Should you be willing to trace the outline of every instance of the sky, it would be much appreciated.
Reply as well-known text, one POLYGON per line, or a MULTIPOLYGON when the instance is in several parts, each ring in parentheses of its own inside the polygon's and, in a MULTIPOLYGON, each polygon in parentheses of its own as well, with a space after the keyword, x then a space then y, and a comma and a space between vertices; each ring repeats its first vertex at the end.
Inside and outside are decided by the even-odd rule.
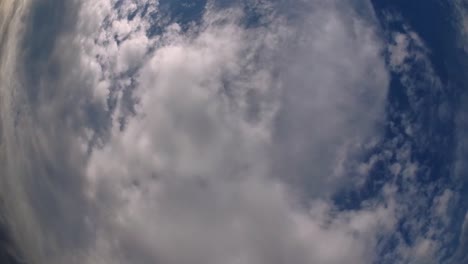
POLYGON ((468 263, 468 197, 467 81, 468 21, 466 1, 340 0, 196 0, 0 0, 0 255, 12 263, 69 263, 250 264, 431 263, 458 264, 468 263))

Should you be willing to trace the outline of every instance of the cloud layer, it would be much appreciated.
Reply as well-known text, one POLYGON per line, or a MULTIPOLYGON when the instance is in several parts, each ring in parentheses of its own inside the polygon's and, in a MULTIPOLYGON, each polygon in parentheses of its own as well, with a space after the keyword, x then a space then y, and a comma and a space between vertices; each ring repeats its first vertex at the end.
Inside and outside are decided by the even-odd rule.
MULTIPOLYGON (((15 89, 2 89, 2 158, 2 193, 8 203, 19 201, 8 214, 16 241, 28 263, 159 263, 163 264, 306 263, 432 263, 446 243, 444 233, 449 225, 450 202, 460 198, 456 191, 437 183, 418 189, 418 179, 425 176, 426 167, 411 158, 425 139, 418 112, 429 102, 417 96, 422 82, 432 94, 444 89, 427 58, 429 51, 420 38, 409 26, 397 32, 380 27, 370 1, 272 1, 254 0, 241 3, 207 2, 203 11, 183 20, 168 14, 167 3, 154 0, 97 0, 73 1, 44 0, 31 2, 22 19, 9 26, 22 39, 8 38, 13 44, 22 43, 25 48, 20 54, 2 41, 2 54, 14 54, 22 65, 12 67, 15 60, 2 60, 2 80, 18 81, 15 95, 5 93, 15 89), (390 80, 399 77, 410 106, 405 113, 388 105, 390 80), (384 182, 372 195, 347 208, 336 197, 360 190, 376 179, 384 182), (430 188, 440 188, 431 202, 422 198, 430 188), (376 168, 384 162, 388 173, 383 179, 376 168), (428 203, 428 220, 417 219, 428 203), (385 120, 397 116, 401 123, 385 120), (395 134, 390 140, 386 138, 388 131, 395 134), (415 68, 423 70, 414 77, 415 68)), ((403 19, 389 14, 385 23, 403 19)), ((191 4, 178 6, 191 10, 191 4)), ((444 119, 443 106, 438 113, 444 119)))

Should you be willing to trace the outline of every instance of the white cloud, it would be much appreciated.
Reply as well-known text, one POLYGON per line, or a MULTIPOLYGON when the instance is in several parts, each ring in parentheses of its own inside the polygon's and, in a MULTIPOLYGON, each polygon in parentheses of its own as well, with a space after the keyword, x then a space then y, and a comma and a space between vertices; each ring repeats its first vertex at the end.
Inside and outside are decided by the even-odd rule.
MULTIPOLYGON (((377 125, 385 108, 388 76, 381 53, 384 46, 376 36, 373 18, 358 16, 350 4, 326 1, 304 1, 304 9, 292 19, 291 14, 271 4, 263 12, 267 26, 244 27, 240 9, 208 9, 200 23, 185 30, 176 24, 165 27, 160 35, 150 36, 152 22, 137 11, 147 3, 152 12, 159 12, 156 1, 91 1, 81 2, 77 31, 58 39, 54 59, 69 68, 53 84, 44 78, 43 85, 63 88, 49 100, 41 101, 39 118, 51 127, 39 127, 37 133, 42 145, 36 149, 45 159, 65 161, 64 169, 55 173, 70 174, 66 179, 74 184, 55 185, 56 179, 46 180, 36 194, 59 192, 61 200, 57 209, 59 217, 31 210, 37 221, 41 243, 37 254, 51 263, 62 263, 71 257, 75 263, 259 263, 371 263, 376 257, 379 237, 395 229, 397 209, 392 192, 382 194, 382 200, 369 201, 359 210, 339 211, 328 198, 350 181, 347 166, 358 162, 361 148, 374 136, 379 137, 377 125), (87 103, 98 114, 86 119, 87 103), (58 145, 66 140, 65 156, 58 145), (78 110, 64 111, 72 103, 78 110), (136 11, 134 19, 128 17, 136 11)), ((36 200, 32 207, 47 205, 50 200, 36 200)), ((366 179, 369 166, 363 165, 361 178, 366 179)))
MULTIPOLYGON (((93 151, 87 171, 90 187, 88 195, 109 218, 105 217, 94 259, 107 258, 104 262, 124 261, 177 263, 271 263, 286 261, 297 263, 358 263, 369 262, 374 258, 377 233, 393 228, 392 207, 375 206, 359 211, 346 213, 325 209, 317 219, 299 207, 297 198, 283 182, 296 177, 312 179, 316 184, 310 192, 313 197, 328 188, 323 194, 330 195, 336 183, 347 180, 345 170, 337 178, 332 175, 336 161, 352 158, 353 152, 344 151, 343 147, 357 145, 373 132, 373 125, 384 106, 387 78, 380 53, 380 44, 373 34, 373 28, 358 17, 342 17, 343 13, 331 5, 300 19, 306 24, 303 29, 275 19, 268 28, 243 29, 238 23, 239 11, 208 11, 200 28, 187 36, 176 26, 169 28, 163 36, 154 40, 155 50, 143 61, 135 78, 137 85, 133 93, 136 102, 136 116, 128 120, 125 130, 114 129, 107 144, 93 151), (119 254, 101 252, 102 247, 119 254), (307 155, 313 155, 309 162, 303 158, 307 155)), ((118 125, 114 114, 114 128, 118 125)))
POLYGON ((446 221, 448 221, 447 216, 448 218, 448 214, 449 204, 453 198, 454 194, 453 191, 446 189, 443 193, 435 198, 434 206, 434 210, 436 215, 442 218, 446 221))

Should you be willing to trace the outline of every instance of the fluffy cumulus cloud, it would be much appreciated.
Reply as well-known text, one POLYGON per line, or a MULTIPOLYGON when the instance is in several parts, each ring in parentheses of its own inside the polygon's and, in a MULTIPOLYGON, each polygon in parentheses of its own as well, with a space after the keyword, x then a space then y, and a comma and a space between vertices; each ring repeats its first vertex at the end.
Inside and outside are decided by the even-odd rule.
MULTIPOLYGON (((87 50, 97 52, 89 57, 101 57, 99 73, 105 83, 119 82, 122 89, 98 94, 116 98, 116 106, 111 115, 111 132, 101 141, 106 142, 91 151, 86 172, 88 199, 99 207, 98 230, 95 247, 90 257, 93 262, 192 263, 280 263, 286 261, 297 263, 340 263, 344 261, 359 263, 372 261, 378 234, 389 230, 393 227, 391 203, 371 205, 360 211, 337 212, 327 199, 340 182, 346 181, 346 173, 337 171, 340 160, 375 131, 375 123, 383 108, 387 84, 387 75, 380 52, 381 47, 369 18, 361 18, 354 14, 353 7, 335 3, 315 2, 305 3, 312 13, 305 12, 291 21, 290 14, 269 12, 272 3, 256 3, 265 14, 266 26, 245 27, 243 20, 245 15, 239 7, 224 9, 208 6, 199 24, 184 28, 176 23, 167 24, 160 35, 149 37, 150 22, 140 13, 142 3, 126 1, 116 8, 97 9, 99 13, 106 12, 106 25, 93 33, 88 41, 99 44, 87 50), (306 193, 318 200, 304 205, 298 193, 306 193), (302 189, 298 182, 307 182, 307 190, 302 189), (130 12, 137 13, 132 19, 127 18, 130 12)), ((149 2, 148 8, 158 16, 158 5, 149 2)))
MULTIPOLYGON (((168 15, 165 0, 96 0, 72 1, 45 0, 31 2, 23 20, 14 23, 26 33, 20 43, 26 43, 22 54, 9 49, 24 66, 1 65, 3 74, 7 66, 23 88, 13 95, 3 93, 1 144, 6 176, 1 178, 5 198, 22 202, 9 213, 13 236, 27 263, 159 263, 163 264, 308 263, 328 264, 349 263, 432 263, 444 244, 451 200, 461 199, 456 191, 437 184, 418 189, 418 178, 424 177, 427 168, 411 158, 424 138, 415 135, 425 129, 413 121, 425 118, 414 113, 429 103, 418 96, 421 80, 434 94, 442 87, 432 70, 423 41, 408 26, 399 33, 380 28, 370 2, 310 0, 289 2, 254 0, 239 4, 208 0, 200 14, 187 22, 168 15), (360 189, 378 176, 375 167, 387 163, 390 177, 373 195, 345 209, 336 200, 337 195, 360 189), (412 108, 407 114, 387 106, 390 75, 398 75, 412 108), (388 126, 396 135, 391 141, 383 138, 386 109, 389 116, 398 115, 401 123, 389 122, 388 126), (433 200, 420 199, 428 189, 443 188, 433 200), (27 43, 35 37, 43 47, 29 49, 27 43), (424 69, 417 79, 412 75, 415 66, 424 69), (425 208, 430 212, 427 220, 418 216, 425 208), (50 17, 43 13, 46 8, 55 10, 50 17), (391 44, 385 45, 387 34, 391 44), (422 203, 409 204, 415 199, 422 203)), ((444 111, 441 105, 439 112, 443 120, 444 111)), ((389 23, 397 18, 388 16, 389 23)))

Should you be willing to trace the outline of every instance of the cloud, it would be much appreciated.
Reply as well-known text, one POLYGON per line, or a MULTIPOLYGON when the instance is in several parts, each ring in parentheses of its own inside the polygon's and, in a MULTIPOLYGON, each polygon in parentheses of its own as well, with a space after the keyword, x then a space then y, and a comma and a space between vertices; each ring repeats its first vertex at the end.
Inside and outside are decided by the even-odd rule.
POLYGON ((457 41, 458 41, 457 45, 463 49, 465 53, 468 51, 468 45, 467 47, 468 41, 468 18, 466 8, 468 6, 468 2, 464 0, 458 0, 451 3, 453 15, 453 26, 455 27, 457 34, 457 41))
MULTIPOLYGON (((357 12, 358 8, 371 6, 366 0, 359 4, 323 1, 293 1, 288 8, 276 2, 250 1, 247 8, 208 3, 199 22, 178 24, 163 15, 157 1, 88 1, 57 4, 50 0, 43 5, 56 8, 56 15, 36 24, 26 19, 26 32, 47 28, 47 22, 57 24, 54 30, 42 30, 41 46, 27 51, 19 61, 32 64, 16 77, 22 84, 19 96, 2 108, 2 113, 17 113, 15 120, 6 114, 2 116, 4 151, 8 157, 6 169, 7 198, 25 203, 9 216, 17 231, 16 238, 27 260, 37 263, 283 263, 370 263, 374 261, 427 263, 440 260, 448 241, 450 202, 457 199, 457 191, 439 183, 423 185, 418 181, 430 174, 428 165, 413 158, 431 140, 422 133, 425 108, 431 101, 418 95, 422 88, 430 94, 444 88, 433 72, 424 42, 407 26, 400 32, 389 31, 390 46, 380 39, 372 10, 357 12), (374 196, 365 198, 352 208, 345 208, 333 199, 344 189, 358 191, 374 180, 382 180, 374 196), (390 75, 401 82, 409 107, 404 111, 386 103, 390 75), (390 121, 387 125, 394 137, 386 139, 381 131, 386 113, 390 121), (260 16, 257 24, 246 18, 260 16), (375 170, 383 165, 383 177, 375 170), (385 51, 389 57, 385 66, 385 51)), ((41 6, 33 5, 29 14, 34 18, 41 6)), ((440 107, 440 119, 446 117, 440 107)))
MULTIPOLYGON (((464 182, 457 173, 457 162, 440 156, 452 152, 450 140, 455 139, 457 133, 448 132, 440 132, 440 128, 450 126, 463 111, 457 113, 456 109, 451 109, 453 88, 451 84, 443 83, 439 78, 432 64, 432 52, 424 42, 399 15, 385 14, 383 18, 384 28, 389 28, 387 36, 389 40, 388 53, 389 66, 392 71, 392 84, 389 94, 388 129, 391 136, 382 144, 384 149, 379 151, 381 155, 375 155, 372 164, 387 166, 392 174, 383 174, 388 185, 391 181, 398 192, 395 196, 399 226, 391 243, 397 244, 388 258, 389 264, 397 260, 403 263, 461 263, 453 252, 464 247, 458 243, 460 221, 458 215, 464 212, 464 202, 459 199, 462 192, 460 187, 464 182), (451 172, 451 162, 455 163, 455 173, 451 172), (391 155, 382 155, 388 151, 391 155)), ((458 139, 452 148, 459 148, 464 144, 458 139)))
MULTIPOLYGON (((92 261, 112 262, 213 263, 224 262, 273 263, 287 260, 294 263, 355 263, 370 262, 374 257, 378 233, 393 229, 393 207, 389 204, 377 204, 358 211, 339 213, 327 199, 346 178, 346 171, 336 173, 335 166, 340 159, 352 159, 355 149, 376 131, 374 126, 383 110, 388 79, 375 29, 365 20, 354 15, 348 18, 338 5, 310 2, 313 7, 325 6, 294 22, 287 22, 287 14, 271 15, 269 25, 247 29, 242 26, 242 13, 239 9, 207 10, 200 25, 195 26, 187 32, 174 23, 161 35, 144 42, 156 48, 139 48, 148 51, 145 55, 131 53, 125 62, 119 60, 140 31, 126 28, 124 32, 133 32, 123 42, 113 44, 111 38, 104 38, 103 43, 113 49, 102 49, 101 64, 113 77, 123 68, 112 65, 128 65, 129 61, 140 62, 135 73, 121 81, 131 84, 134 115, 126 117, 125 128, 121 129, 118 109, 113 115, 112 131, 103 146, 92 150, 86 174, 90 186, 86 191, 91 203, 97 204, 101 215, 96 220, 99 232, 92 261), (322 197, 324 202, 303 207, 295 192, 306 193, 315 199, 322 197), (307 182, 307 188, 303 191, 300 182, 307 182)), ((113 25, 130 23, 113 21, 113 25)))
MULTIPOLYGON (((184 26, 166 21, 156 1, 92 1, 59 5, 57 18, 67 30, 59 28, 42 42, 50 50, 37 57, 25 57, 26 62, 32 58, 37 60, 25 89, 29 110, 21 114, 19 126, 2 121, 15 132, 7 138, 12 145, 5 148, 16 162, 10 165, 9 175, 20 175, 22 190, 11 197, 25 201, 24 213, 28 222, 17 225, 29 228, 19 244, 25 248, 28 259, 39 263, 264 263, 370 263, 378 259, 382 238, 395 232, 399 220, 411 210, 391 183, 356 208, 343 210, 332 199, 335 194, 354 181, 352 167, 361 164, 360 182, 372 177, 374 162, 364 163, 362 159, 372 140, 380 140, 390 76, 383 57, 384 43, 378 36, 372 10, 357 12, 358 7, 370 7, 366 0, 360 5, 331 1, 294 1, 289 4, 299 8, 286 8, 280 3, 261 1, 249 2, 261 18, 259 25, 246 23, 246 11, 237 6, 223 7, 208 3, 200 22, 184 26)), ((424 168, 409 158, 411 146, 389 145, 395 178, 405 174, 411 184, 404 199, 417 197, 414 181, 424 168)), ((419 40, 413 34, 395 35, 390 69, 408 70, 407 59, 419 59, 407 48, 419 40)), ((411 259, 427 259, 438 248, 432 237, 415 237, 414 243, 400 250, 411 259)), ((412 233, 421 222, 411 221, 412 233)), ((375 162, 387 158, 384 154, 375 156, 375 162)), ((438 209, 446 200, 441 196, 438 209)), ((414 85, 409 77, 404 84, 414 85)), ((24 216, 18 212, 14 220, 24 216)))

